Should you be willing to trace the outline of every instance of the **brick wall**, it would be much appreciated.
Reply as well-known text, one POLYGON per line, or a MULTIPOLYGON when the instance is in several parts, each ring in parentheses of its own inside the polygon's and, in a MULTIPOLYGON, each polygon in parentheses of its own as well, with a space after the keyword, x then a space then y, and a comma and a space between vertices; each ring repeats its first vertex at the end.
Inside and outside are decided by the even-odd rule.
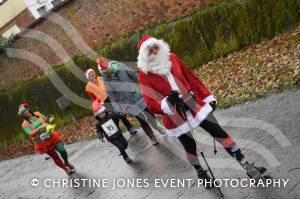
POLYGON ((19 14, 16 18, 16 23, 21 29, 29 26, 35 19, 33 15, 31 13, 29 9, 27 9, 25 10, 19 14))
MULTIPOLYGON (((121 36, 131 34, 152 26, 161 21, 170 21, 192 14, 194 10, 203 7, 215 0, 123 0, 72 0, 54 12, 61 16, 73 25, 90 48, 100 47, 105 43, 109 42, 121 36)), ((8 58, 2 54, 0 57, 0 89, 6 89, 19 82, 30 79, 41 71, 38 67, 28 61, 8 58)), ((32 31, 30 30, 21 35, 21 37, 13 44, 12 48, 22 49, 27 50, 38 55, 51 64, 60 64, 68 59, 61 59, 57 56, 52 44, 46 44, 35 39, 27 38, 28 36, 32 35, 32 31)), ((57 41, 70 55, 80 54, 84 53, 79 50, 66 33, 60 26, 47 19, 44 19, 32 27, 32 30, 43 32, 57 41)), ((49 16, 53 16, 51 13, 49 16)))
POLYGON ((27 27, 31 24, 32 24, 35 19, 31 13, 28 9, 26 9, 23 11, 17 16, 9 22, 4 26, 0 28, 0 35, 4 32, 6 31, 14 25, 17 25, 19 29, 22 29, 27 27))

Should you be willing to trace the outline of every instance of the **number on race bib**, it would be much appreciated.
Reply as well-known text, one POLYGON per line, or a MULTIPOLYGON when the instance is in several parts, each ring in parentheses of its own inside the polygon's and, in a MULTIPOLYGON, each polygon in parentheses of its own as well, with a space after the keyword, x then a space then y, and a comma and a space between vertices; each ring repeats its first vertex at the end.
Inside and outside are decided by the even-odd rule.
POLYGON ((46 140, 50 138, 50 135, 47 133, 43 133, 40 135, 40 139, 43 140, 41 141, 46 140))
POLYGON ((101 125, 106 134, 110 137, 111 136, 118 132, 118 129, 116 125, 112 119, 109 120, 105 123, 101 125))

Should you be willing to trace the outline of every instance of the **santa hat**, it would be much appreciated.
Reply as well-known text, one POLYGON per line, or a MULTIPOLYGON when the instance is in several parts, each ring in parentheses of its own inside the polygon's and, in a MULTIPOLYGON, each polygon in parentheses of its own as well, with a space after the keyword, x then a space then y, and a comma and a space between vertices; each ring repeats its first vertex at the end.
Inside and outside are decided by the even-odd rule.
POLYGON ((25 112, 29 111, 29 105, 26 103, 19 105, 18 110, 17 112, 19 116, 23 116, 25 112))
POLYGON ((153 38, 149 35, 143 35, 143 36, 137 46, 138 51, 140 49, 142 44, 149 39, 153 38))
POLYGON ((91 79, 89 77, 90 73, 94 72, 94 73, 96 72, 92 69, 90 69, 86 70, 86 72, 84 74, 87 79, 91 79))
POLYGON ((103 71, 107 70, 109 66, 109 62, 104 58, 97 58, 96 62, 98 66, 98 68, 101 72, 102 69, 103 71))
POLYGON ((94 100, 92 103, 92 108, 94 115, 95 116, 99 115, 105 111, 105 108, 104 103, 97 99, 98 100, 94 100))
POLYGON ((146 47, 151 45, 156 44, 160 41, 159 40, 149 35, 144 35, 141 39, 137 46, 137 48, 140 52, 141 49, 145 49, 146 47))

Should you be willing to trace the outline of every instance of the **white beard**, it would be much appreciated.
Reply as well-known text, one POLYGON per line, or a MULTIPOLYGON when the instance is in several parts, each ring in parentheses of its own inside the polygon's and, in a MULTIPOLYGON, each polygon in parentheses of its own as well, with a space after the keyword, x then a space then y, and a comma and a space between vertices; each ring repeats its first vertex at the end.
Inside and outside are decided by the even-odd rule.
POLYGON ((137 64, 139 69, 140 69, 145 73, 151 72, 152 73, 161 75, 165 75, 169 74, 172 64, 170 60, 169 61, 170 53, 170 49, 168 44, 162 40, 158 40, 154 38, 151 38, 147 40, 142 45, 139 51, 138 60, 137 64), (155 44, 160 47, 157 55, 148 55, 148 46, 152 45, 155 44))

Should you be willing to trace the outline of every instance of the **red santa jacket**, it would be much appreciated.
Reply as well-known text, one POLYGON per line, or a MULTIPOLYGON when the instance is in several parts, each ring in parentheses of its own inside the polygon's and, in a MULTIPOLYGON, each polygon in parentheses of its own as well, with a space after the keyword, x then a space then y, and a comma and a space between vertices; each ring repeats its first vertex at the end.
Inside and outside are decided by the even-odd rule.
POLYGON ((168 134, 172 136, 179 136, 184 133, 190 131, 190 125, 194 128, 200 125, 200 124, 212 110, 212 107, 208 103, 215 100, 215 99, 208 89, 202 83, 191 71, 175 54, 170 54, 170 60, 172 64, 171 70, 172 78, 175 81, 170 81, 169 77, 148 72, 147 74, 142 71, 139 72, 139 80, 143 96, 146 103, 150 111, 155 114, 161 114, 168 134), (174 88, 174 82, 182 95, 186 94, 188 91, 192 91, 195 95, 198 106, 197 112, 192 114, 191 112, 186 113, 189 123, 186 120, 181 114, 176 112, 172 115, 173 114, 167 114, 163 106, 163 102, 165 98, 174 88))

